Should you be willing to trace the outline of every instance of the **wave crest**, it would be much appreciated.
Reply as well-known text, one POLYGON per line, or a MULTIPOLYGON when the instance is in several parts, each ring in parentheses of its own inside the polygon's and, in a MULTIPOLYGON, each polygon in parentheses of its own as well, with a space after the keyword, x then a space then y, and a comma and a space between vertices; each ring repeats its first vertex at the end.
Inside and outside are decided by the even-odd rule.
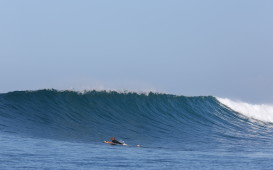
POLYGON ((250 118, 259 120, 261 121, 273 123, 273 106, 269 105, 261 104, 251 104, 244 102, 239 101, 235 101, 225 98, 217 98, 217 100, 226 106, 233 110, 250 118))

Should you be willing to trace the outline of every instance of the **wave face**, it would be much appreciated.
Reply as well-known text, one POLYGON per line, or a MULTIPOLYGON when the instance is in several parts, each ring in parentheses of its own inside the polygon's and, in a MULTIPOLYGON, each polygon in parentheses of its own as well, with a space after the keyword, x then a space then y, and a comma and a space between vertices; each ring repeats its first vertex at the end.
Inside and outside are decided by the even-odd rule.
MULTIPOLYGON (((82 93, 70 91, 44 90, 36 91, 19 91, 0 94, 0 132, 10 133, 14 134, 39 138, 46 138, 79 142, 100 142, 114 136, 130 144, 141 144, 148 147, 153 147, 195 149, 203 150, 210 149, 230 149, 239 150, 260 147, 262 143, 265 149, 267 145, 271 147, 273 143, 273 129, 271 123, 265 123, 271 121, 270 115, 268 121, 263 122, 257 117, 245 115, 238 113, 242 110, 232 110, 235 104, 232 105, 225 99, 216 98, 211 96, 201 97, 190 97, 151 93, 147 94, 140 94, 131 92, 123 93, 112 91, 108 92, 104 91, 87 91, 82 93)), ((252 113, 258 114, 259 110, 252 113)), ((241 103, 237 103, 237 109, 241 103)))

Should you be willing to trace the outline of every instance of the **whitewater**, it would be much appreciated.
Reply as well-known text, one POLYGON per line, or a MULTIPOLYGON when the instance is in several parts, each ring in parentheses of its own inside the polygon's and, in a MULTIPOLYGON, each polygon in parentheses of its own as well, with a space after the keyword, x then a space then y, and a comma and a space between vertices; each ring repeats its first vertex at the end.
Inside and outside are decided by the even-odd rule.
POLYGON ((260 105, 211 96, 197 96, 191 97, 149 92, 145 93, 106 91, 99 91, 95 90, 80 92, 67 90, 63 91, 50 89, 31 91, 17 91, 0 94, 0 169, 272 169, 273 147, 273 106, 261 104, 260 105), (125 142, 129 146, 113 146, 102 142, 109 139, 113 135, 119 140, 125 142), (134 147, 139 144, 143 147, 134 147))

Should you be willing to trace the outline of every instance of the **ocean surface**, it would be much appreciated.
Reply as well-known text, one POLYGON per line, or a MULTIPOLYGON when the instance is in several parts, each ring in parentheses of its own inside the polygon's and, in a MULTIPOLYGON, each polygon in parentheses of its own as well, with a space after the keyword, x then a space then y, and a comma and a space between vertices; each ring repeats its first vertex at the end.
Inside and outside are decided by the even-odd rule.
POLYGON ((60 91, 52 89, 50 90, 26 91, 18 91, 0 94, 0 169, 102 169, 273 169, 273 106, 267 105, 257 105, 210 96, 203 96, 189 97, 165 94, 106 91, 86 91, 82 92, 70 91, 60 91), (128 146, 109 145, 102 142, 114 136, 128 146))

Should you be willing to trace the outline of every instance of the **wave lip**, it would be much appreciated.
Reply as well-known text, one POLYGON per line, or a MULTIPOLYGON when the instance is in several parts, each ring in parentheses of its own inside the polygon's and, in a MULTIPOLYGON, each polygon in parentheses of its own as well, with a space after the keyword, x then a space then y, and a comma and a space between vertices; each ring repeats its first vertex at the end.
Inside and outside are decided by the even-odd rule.
POLYGON ((255 119, 260 121, 273 123, 273 106, 269 105, 261 104, 251 104, 244 102, 238 101, 234 101, 227 98, 221 98, 217 97, 217 100, 221 103, 233 110, 249 118, 255 119))

